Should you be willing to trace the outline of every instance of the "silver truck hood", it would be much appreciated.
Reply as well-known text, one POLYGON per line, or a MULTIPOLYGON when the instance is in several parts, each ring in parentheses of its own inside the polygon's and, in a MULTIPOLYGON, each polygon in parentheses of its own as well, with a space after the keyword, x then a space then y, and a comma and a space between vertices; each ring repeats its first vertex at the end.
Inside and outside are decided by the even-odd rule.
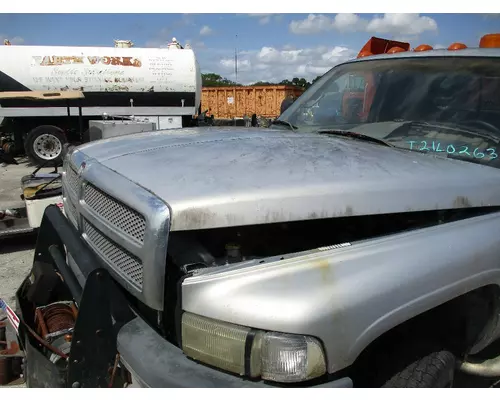
POLYGON ((146 189, 166 202, 171 210, 171 230, 189 230, 309 219, 482 206, 500 205, 500 173, 498 169, 455 160, 385 147, 370 143, 317 134, 300 134, 282 130, 235 128, 195 128, 130 135, 87 144, 77 150, 146 189))

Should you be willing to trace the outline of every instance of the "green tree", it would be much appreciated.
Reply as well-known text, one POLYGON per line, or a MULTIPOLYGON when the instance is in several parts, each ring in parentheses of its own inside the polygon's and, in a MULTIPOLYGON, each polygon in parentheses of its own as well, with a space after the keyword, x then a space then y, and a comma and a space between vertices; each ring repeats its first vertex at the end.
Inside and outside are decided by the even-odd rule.
POLYGON ((212 73, 207 73, 203 74, 204 73, 201 74, 202 78, 202 86, 204 87, 208 87, 231 86, 240 86, 240 85, 226 78, 225 78, 218 74, 212 73))
POLYGON ((290 82, 289 84, 306 89, 312 84, 309 82, 304 78, 301 78, 295 77, 290 81, 286 80, 284 80, 290 82))
POLYGON ((275 85, 275 83, 264 81, 260 81, 256 82, 250 85, 251 86, 266 86, 275 85))
POLYGON ((322 77, 322 75, 318 75, 317 77, 313 79, 311 83, 315 83, 316 81, 322 77))

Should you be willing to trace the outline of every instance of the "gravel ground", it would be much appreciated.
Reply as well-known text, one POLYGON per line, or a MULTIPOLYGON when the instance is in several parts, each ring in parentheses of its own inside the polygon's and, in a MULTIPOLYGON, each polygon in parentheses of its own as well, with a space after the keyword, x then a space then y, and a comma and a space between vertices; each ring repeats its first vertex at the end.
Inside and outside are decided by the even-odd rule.
MULTIPOLYGON (((22 207, 24 204, 20 198, 21 192, 20 182, 22 177, 31 174, 36 168, 28 162, 26 158, 17 158, 19 165, 6 165, 0 164, 0 210, 8 208, 22 207)), ((39 171, 45 173, 52 172, 55 168, 44 168, 39 171)))
MULTIPOLYGON (((10 239, 0 239, 0 298, 4 299, 11 307, 15 306, 14 296, 19 285, 29 272, 32 264, 33 254, 36 238, 33 234, 10 239)), ((26 384, 14 382, 7 387, 18 388, 24 388, 26 384)), ((3 319, 2 311, 0 309, 0 319, 3 319)))
POLYGON ((0 240, 0 297, 13 306, 15 292, 20 283, 26 276, 31 268, 36 237, 33 235, 26 235, 26 236, 9 239, 0 240))

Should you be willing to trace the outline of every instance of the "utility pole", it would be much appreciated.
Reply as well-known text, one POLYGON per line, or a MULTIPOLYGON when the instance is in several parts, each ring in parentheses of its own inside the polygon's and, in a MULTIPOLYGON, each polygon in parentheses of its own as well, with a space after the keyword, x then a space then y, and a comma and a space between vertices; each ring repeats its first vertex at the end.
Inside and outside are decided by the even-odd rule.
POLYGON ((236 33, 236 40, 235 53, 234 57, 235 63, 235 82, 237 85, 238 81, 238 68, 237 51, 237 40, 238 36, 236 33))

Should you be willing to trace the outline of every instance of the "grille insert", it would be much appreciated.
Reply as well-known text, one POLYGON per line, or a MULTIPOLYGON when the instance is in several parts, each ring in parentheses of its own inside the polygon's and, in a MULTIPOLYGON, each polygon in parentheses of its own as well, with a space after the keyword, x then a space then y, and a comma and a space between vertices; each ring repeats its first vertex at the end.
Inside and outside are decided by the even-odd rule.
POLYGON ((87 184, 84 189, 84 199, 87 206, 93 210, 98 215, 115 227, 119 229, 124 233, 143 243, 146 227, 145 218, 137 212, 129 207, 118 201, 93 185, 87 184))
POLYGON ((72 196, 76 199, 80 198, 79 197, 80 180, 77 174, 72 167, 68 167, 66 173, 67 181, 68 185, 67 185, 70 190, 72 196))
POLYGON ((106 237, 96 228, 86 220, 84 220, 84 231, 87 236, 88 240, 104 260, 108 262, 112 267, 114 269, 122 273, 131 283, 140 288, 142 288, 143 278, 143 266, 141 261, 136 257, 106 237))
POLYGON ((69 197, 66 197, 66 201, 64 203, 65 212, 71 222, 76 226, 78 222, 78 214, 76 210, 76 208, 72 201, 69 197))

